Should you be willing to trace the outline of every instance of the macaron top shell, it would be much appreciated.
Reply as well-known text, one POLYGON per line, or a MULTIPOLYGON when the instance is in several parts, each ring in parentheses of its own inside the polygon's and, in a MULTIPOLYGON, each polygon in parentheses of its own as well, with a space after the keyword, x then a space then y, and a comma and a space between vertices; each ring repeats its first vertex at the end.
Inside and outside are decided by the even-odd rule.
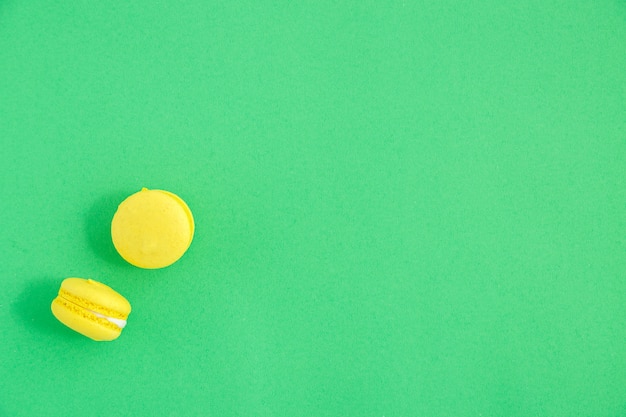
POLYGON ((130 196, 121 203, 113 218, 111 226, 111 232, 113 243, 117 251, 126 261, 138 267, 150 269, 162 268, 173 264, 186 252, 192 241, 195 227, 192 214, 186 203, 178 196, 170 192, 162 190, 149 190, 145 188, 130 196))
POLYGON ((110 317, 124 319, 131 313, 131 307, 129 302, 122 296, 110 287, 106 285, 91 279, 73 278, 67 278, 62 283, 58 294, 63 298, 79 306, 97 313, 110 317))

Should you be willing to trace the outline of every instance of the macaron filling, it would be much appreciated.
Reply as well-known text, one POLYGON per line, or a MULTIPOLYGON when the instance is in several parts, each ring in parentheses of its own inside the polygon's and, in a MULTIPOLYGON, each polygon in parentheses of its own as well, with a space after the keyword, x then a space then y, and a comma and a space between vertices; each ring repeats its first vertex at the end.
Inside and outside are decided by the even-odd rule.
POLYGON ((88 311, 92 313, 98 317, 105 319, 111 323, 114 324, 121 329, 122 329, 126 326, 127 322, 126 320, 109 317, 91 310, 85 309, 88 311))
POLYGON ((61 298, 64 301, 73 305, 81 309, 98 317, 106 320, 110 323, 121 329, 125 328, 127 321, 123 319, 110 317, 84 307, 63 296, 62 292, 61 290, 57 298, 61 298))

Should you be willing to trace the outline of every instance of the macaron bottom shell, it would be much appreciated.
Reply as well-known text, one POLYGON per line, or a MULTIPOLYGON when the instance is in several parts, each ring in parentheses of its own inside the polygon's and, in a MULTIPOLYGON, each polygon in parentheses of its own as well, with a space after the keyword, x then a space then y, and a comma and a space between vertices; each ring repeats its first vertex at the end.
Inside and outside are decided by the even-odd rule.
POLYGON ((53 315, 62 323, 71 329, 79 333, 96 341, 111 341, 116 339, 120 336, 122 329, 105 319, 86 309, 61 298, 57 297, 52 303, 51 308, 53 315))

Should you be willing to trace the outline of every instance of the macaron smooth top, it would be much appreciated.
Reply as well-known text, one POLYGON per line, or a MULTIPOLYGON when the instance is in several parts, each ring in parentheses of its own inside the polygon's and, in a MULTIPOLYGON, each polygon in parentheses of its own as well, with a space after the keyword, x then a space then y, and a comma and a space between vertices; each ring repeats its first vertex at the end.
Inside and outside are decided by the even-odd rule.
POLYGON ((67 278, 62 283, 58 295, 51 304, 52 313, 59 321, 68 327, 96 341, 110 341, 118 338, 122 330, 126 325, 126 321, 131 311, 130 303, 120 294, 106 285, 90 279, 74 278, 67 278))
POLYGON ((166 267, 172 264, 182 257, 189 247, 192 241, 195 227, 192 213, 186 203, 178 196, 168 191, 144 189, 126 198, 119 206, 113 218, 111 226, 111 233, 113 244, 118 252, 127 262, 140 268, 153 269, 166 267))

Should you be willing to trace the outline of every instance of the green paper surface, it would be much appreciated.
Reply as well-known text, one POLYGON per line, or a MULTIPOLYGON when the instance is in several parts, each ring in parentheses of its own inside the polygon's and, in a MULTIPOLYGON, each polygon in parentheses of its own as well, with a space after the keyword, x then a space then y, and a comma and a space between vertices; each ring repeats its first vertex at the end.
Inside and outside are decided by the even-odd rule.
POLYGON ((576 416, 613 417, 626 416, 626 1, 604 0, 502 2, 416 1, 215 2, 107 2, 0 1, 0 173, 2 197, 0 289, 0 416, 370 416, 374 417, 453 416, 576 416), (194 212, 197 234, 181 261, 163 270, 141 270, 122 261, 111 244, 109 227, 118 203, 143 187, 165 189, 180 195, 194 212), (96 343, 62 326, 49 311, 62 279, 73 276, 105 282, 128 298, 133 308, 127 328, 115 342, 96 343))

